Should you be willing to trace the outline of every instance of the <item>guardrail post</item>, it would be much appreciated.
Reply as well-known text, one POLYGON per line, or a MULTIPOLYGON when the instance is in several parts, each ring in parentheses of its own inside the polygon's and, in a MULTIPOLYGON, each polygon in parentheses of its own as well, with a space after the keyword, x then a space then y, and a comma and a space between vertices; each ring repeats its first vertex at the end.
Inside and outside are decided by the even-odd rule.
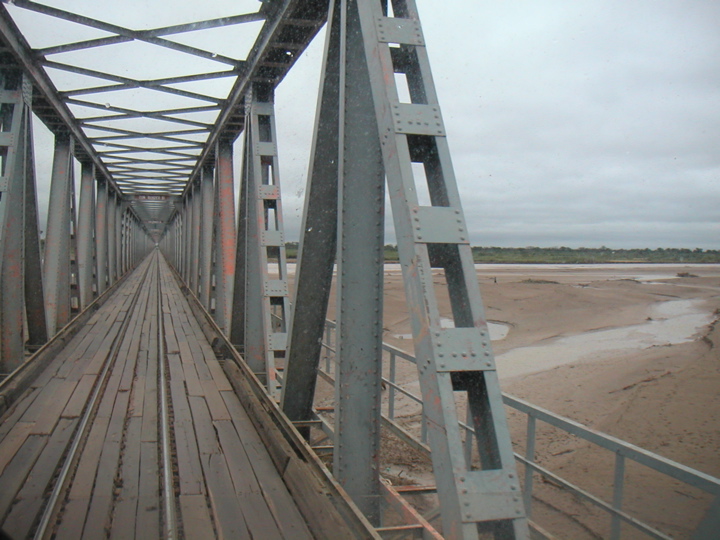
MULTIPOLYGON (((625 458, 618 450, 615 454, 614 480, 613 495, 613 508, 616 510, 622 510, 624 492, 625 458)), ((621 528, 621 521, 620 517, 613 513, 611 520, 611 539, 616 540, 620 538, 621 528)))
MULTIPOLYGON (((528 413, 527 419, 526 442, 526 452, 525 456, 528 462, 534 463, 535 457, 536 435, 536 418, 528 413)), ((524 477, 524 490, 523 494, 526 513, 529 519, 532 513, 532 500, 534 471, 530 466, 526 465, 524 477)))

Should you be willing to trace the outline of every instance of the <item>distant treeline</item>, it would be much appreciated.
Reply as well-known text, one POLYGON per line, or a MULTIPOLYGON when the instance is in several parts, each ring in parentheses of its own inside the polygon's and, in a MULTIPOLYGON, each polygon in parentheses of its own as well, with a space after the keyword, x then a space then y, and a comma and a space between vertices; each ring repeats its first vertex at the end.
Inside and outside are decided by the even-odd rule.
MULTIPOLYGON (((621 263, 720 263, 720 250, 711 250, 679 248, 636 249, 586 248, 554 247, 550 248, 533 247, 515 248, 491 247, 472 247, 473 256, 475 263, 582 264, 621 263)), ((398 254, 396 245, 385 245, 384 253, 386 262, 398 262, 398 254)), ((298 244, 294 241, 286 244, 288 259, 296 259, 298 244)))

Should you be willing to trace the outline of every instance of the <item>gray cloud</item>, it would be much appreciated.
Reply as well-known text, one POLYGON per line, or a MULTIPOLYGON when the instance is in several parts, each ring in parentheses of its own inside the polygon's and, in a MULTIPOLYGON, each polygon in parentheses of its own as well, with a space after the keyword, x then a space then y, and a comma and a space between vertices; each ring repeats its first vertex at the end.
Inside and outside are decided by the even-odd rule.
MULTIPOLYGON (((451 2, 417 0, 464 208, 474 244, 507 246, 548 245, 632 247, 687 247, 720 248, 720 61, 720 2, 588 0, 584 2, 512 0, 455 0, 451 2)), ((277 91, 279 143, 285 219, 290 239, 298 237, 323 45, 320 35, 277 91)), ((38 169, 42 184, 48 176, 52 141, 38 132, 38 169)), ((41 187, 42 207, 46 205, 46 190, 41 187)))

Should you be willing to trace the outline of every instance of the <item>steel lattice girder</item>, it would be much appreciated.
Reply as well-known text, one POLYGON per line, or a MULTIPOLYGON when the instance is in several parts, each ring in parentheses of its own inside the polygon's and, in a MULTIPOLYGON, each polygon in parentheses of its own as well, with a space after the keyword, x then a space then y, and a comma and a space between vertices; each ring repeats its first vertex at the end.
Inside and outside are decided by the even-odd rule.
MULTIPOLYGON (((52 131, 67 130, 76 143, 75 154, 80 160, 93 162, 98 175, 107 181, 112 192, 131 194, 156 193, 155 185, 166 193, 182 195, 199 175, 205 163, 213 163, 219 138, 233 140, 243 128, 242 99, 252 81, 262 81, 274 86, 279 83, 321 27, 326 16, 327 0, 289 0, 261 3, 259 11, 145 30, 138 30, 27 0, 15 0, 12 13, 20 10, 65 21, 106 34, 97 39, 78 39, 57 45, 33 48, 23 36, 5 5, 0 6, 0 35, 20 66, 32 78, 35 88, 33 104, 34 112, 52 131), (173 76, 154 79, 131 78, 57 59, 63 55, 91 50, 100 51, 110 46, 132 42, 142 43, 213 63, 222 68, 198 73, 179 73, 173 76), (173 41, 174 37, 187 33, 261 21, 263 25, 246 59, 233 58, 207 50, 173 41), (178 97, 190 102, 188 106, 150 110, 113 105, 103 100, 107 93, 141 89, 178 97), (199 83, 230 78, 236 79, 226 98, 219 98, 206 91, 190 91, 176 86, 185 83, 199 83), (51 77, 44 68, 97 80, 95 84, 85 82, 81 87, 59 92, 51 77), (123 120, 144 119, 157 122, 161 129, 128 129, 123 120), (209 112, 218 116, 210 123, 189 119, 188 115, 209 112), (72 112, 77 110, 85 111, 102 110, 103 114, 78 118, 72 112)), ((151 207, 135 199, 131 205, 135 214, 143 223, 159 220, 168 223, 174 209, 172 205, 151 207)))

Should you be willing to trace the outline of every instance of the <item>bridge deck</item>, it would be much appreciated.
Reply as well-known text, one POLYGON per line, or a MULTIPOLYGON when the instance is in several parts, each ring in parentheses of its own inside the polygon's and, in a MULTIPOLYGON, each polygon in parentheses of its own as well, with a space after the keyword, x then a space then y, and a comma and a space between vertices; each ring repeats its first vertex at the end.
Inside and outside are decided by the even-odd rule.
POLYGON ((164 259, 156 253, 144 261, 120 286, 3 417, 0 426, 0 520, 3 529, 15 539, 33 535, 44 518, 48 523, 46 534, 55 534, 56 538, 106 537, 121 538, 164 538, 167 516, 177 512, 176 526, 180 535, 189 538, 308 538, 312 536, 245 410, 241 405, 164 259), (162 394, 167 394, 171 464, 163 462, 162 394), (164 505, 163 473, 171 470, 175 505, 168 510, 164 505), (166 371, 165 392, 161 391, 162 371, 166 371))

